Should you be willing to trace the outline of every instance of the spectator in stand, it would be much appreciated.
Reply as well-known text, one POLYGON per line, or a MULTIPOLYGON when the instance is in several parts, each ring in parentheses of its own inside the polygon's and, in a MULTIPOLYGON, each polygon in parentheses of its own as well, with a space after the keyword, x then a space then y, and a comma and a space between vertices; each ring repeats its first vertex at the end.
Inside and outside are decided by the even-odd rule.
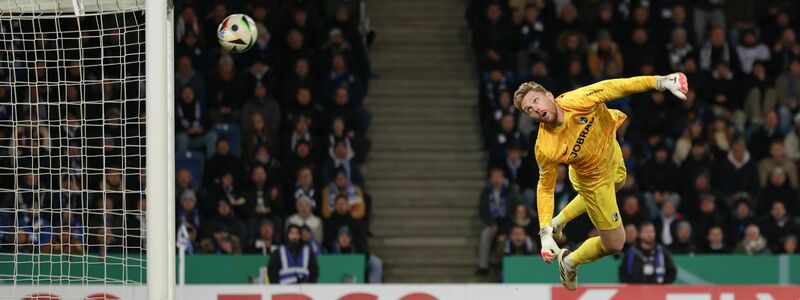
POLYGON ((284 79, 280 100, 282 106, 288 105, 291 99, 295 99, 298 97, 297 92, 301 87, 307 89, 309 93, 310 99, 320 99, 321 95, 321 84, 317 78, 310 72, 310 65, 309 60, 305 58, 301 58, 295 62, 293 72, 284 79))
POLYGON ((784 146, 785 153, 787 158, 794 162, 800 161, 800 113, 792 118, 794 124, 788 132, 784 141, 784 146))
POLYGON ((549 26, 541 15, 540 10, 536 5, 530 4, 526 4, 524 11, 524 16, 521 22, 517 25, 516 32, 517 66, 517 70, 525 70, 530 64, 531 60, 536 59, 545 59, 548 55, 549 42, 547 30, 549 26))
POLYGON ((650 161, 640 168, 637 173, 641 176, 638 181, 640 187, 644 194, 645 203, 650 214, 654 217, 660 206, 665 200, 670 199, 670 201, 680 201, 680 196, 675 192, 677 189, 677 180, 678 168, 673 161, 669 159, 670 155, 669 151, 666 146, 662 144, 656 147, 654 159, 650 161))
POLYGON ((366 134, 371 121, 371 114, 357 103, 352 103, 350 93, 345 87, 340 87, 335 90, 334 100, 333 103, 326 108, 327 116, 327 125, 331 124, 331 121, 336 118, 340 118, 344 120, 347 127, 354 129, 354 133, 361 135, 366 134))
POLYGON ((516 122, 513 114, 505 114, 500 120, 499 125, 488 144, 490 149, 493 160, 498 161, 504 161, 507 157, 507 146, 514 144, 520 145, 524 144, 523 136, 516 128, 516 122))
POLYGON ((797 212, 800 207, 800 195, 796 189, 792 187, 787 179, 786 171, 780 167, 775 167, 770 173, 767 184, 760 191, 760 193, 757 199, 758 204, 757 208, 759 215, 766 215, 772 206, 772 203, 778 201, 783 202, 788 211, 793 214, 797 212))
POLYGON ((496 236, 499 232, 500 226, 507 222, 507 218, 514 214, 513 209, 515 204, 521 201, 519 194, 508 186, 504 175, 502 169, 494 168, 489 171, 489 183, 487 187, 480 197, 479 207, 480 217, 483 222, 484 226, 480 234, 478 268, 476 273, 484 275, 488 273, 490 252, 496 236))
POLYGON ((533 255, 538 247, 531 239, 530 235, 526 234, 525 229, 521 226, 514 225, 510 230, 508 236, 503 243, 503 256, 526 255, 533 255))
POLYGON ((710 29, 710 36, 708 41, 697 43, 703 45, 699 50, 699 65, 701 70, 710 72, 719 65, 723 64, 730 67, 732 73, 738 72, 740 70, 739 65, 739 60, 738 55, 734 48, 728 43, 724 27, 716 26, 710 29))
POLYGON ((258 235, 250 244, 247 251, 248 253, 265 255, 269 255, 273 254, 278 247, 278 245, 276 242, 277 239, 275 235, 274 225, 269 219, 261 220, 259 227, 258 235))
POLYGON ((297 172, 297 180, 285 190, 289 191, 293 191, 293 193, 287 193, 288 199, 286 203, 290 205, 296 205, 301 198, 306 198, 311 199, 311 209, 316 214, 321 214, 321 209, 322 199, 320 190, 317 187, 314 180, 313 170, 307 166, 301 166, 297 172))
MULTIPOLYGON (((247 84, 251 86, 252 82, 257 81, 263 82, 270 90, 275 88, 276 80, 281 53, 278 45, 274 42, 269 28, 263 24, 270 22, 256 21, 256 26, 258 33, 255 44, 246 54, 247 60, 251 62, 251 72, 253 77, 245 79, 251 82, 247 84)), ((256 8, 255 13, 263 10, 256 8)), ((255 19, 256 15, 251 15, 255 19)))
POLYGON ((758 161, 770 155, 770 148, 772 143, 778 141, 782 141, 783 135, 779 127, 779 122, 778 115, 773 111, 768 111, 765 115, 763 124, 757 127, 751 136, 748 145, 747 145, 754 160, 758 161))
POLYGON ((742 95, 745 91, 741 91, 742 85, 740 80, 727 62, 721 61, 714 65, 706 82, 708 89, 704 88, 706 91, 703 97, 708 101, 716 117, 724 117, 731 120, 740 131, 744 129, 746 118, 743 110, 744 104, 742 95))
POLYGON ((231 205, 225 200, 219 200, 217 203, 216 215, 207 222, 208 226, 206 226, 205 233, 201 236, 208 237, 213 237, 214 230, 218 230, 224 227, 225 231, 235 236, 240 237, 246 236, 246 232, 245 225, 237 214, 231 209, 231 205))
POLYGON ((209 82, 208 97, 205 104, 208 109, 208 115, 213 123, 236 122, 240 120, 240 109, 242 101, 241 87, 237 83, 236 72, 233 59, 229 56, 225 56, 220 59, 216 74, 209 82))
POLYGON ((178 212, 178 216, 176 218, 179 227, 182 224, 188 223, 192 225, 192 227, 198 230, 202 230, 202 226, 206 225, 205 217, 199 210, 196 206, 197 200, 193 191, 186 191, 182 193, 180 202, 181 208, 178 212))
POLYGON ((754 224, 749 224, 746 228, 744 239, 738 243, 734 250, 734 254, 757 255, 771 254, 770 250, 767 244, 767 240, 760 234, 759 227, 754 224))
POLYGON ((296 225, 302 227, 307 226, 310 230, 314 239, 312 240, 322 242, 323 234, 322 220, 313 214, 312 207, 313 200, 305 196, 301 196, 296 203, 297 212, 288 218, 286 224, 289 225, 296 225))
POLYGON ((670 252, 663 246, 657 242, 655 229, 652 223, 646 222, 639 226, 638 242, 635 246, 627 249, 624 253, 622 263, 619 268, 619 274, 620 282, 630 283, 669 284, 675 281, 677 272, 676 268, 672 260, 670 252))
MULTIPOLYGON (((715 197, 711 194, 700 194, 699 211, 699 215, 696 216, 695 223, 695 227, 698 237, 705 237, 711 228, 717 226, 723 227, 728 221, 727 219, 728 215, 723 213, 729 211, 724 208, 724 201, 715 197)), ((726 237, 726 243, 731 246, 730 237, 726 237)))
POLYGON ((658 216, 654 219, 653 224, 656 230, 656 241, 663 246, 669 247, 676 239, 678 223, 683 220, 683 216, 676 212, 676 204, 672 201, 667 200, 662 202, 658 216))
POLYGON ((346 171, 340 167, 336 172, 334 178, 322 191, 322 214, 323 218, 329 218, 331 215, 331 211, 335 209, 335 204, 336 198, 340 195, 344 195, 346 198, 350 207, 351 213, 354 219, 361 220, 365 218, 366 214, 366 204, 363 191, 362 191, 361 187, 355 184, 348 179, 346 171))
POLYGON ((293 66, 295 66, 296 62, 301 59, 307 59, 311 62, 316 61, 317 58, 316 49, 308 47, 306 40, 302 33, 295 29, 291 29, 286 36, 284 47, 281 51, 281 61, 277 67, 279 74, 289 74, 293 66))
POLYGON ((486 5, 485 14, 485 18, 480 19, 480 22, 473 32, 473 46, 479 58, 479 69, 486 70, 490 64, 498 64, 506 68, 511 67, 511 53, 514 30, 510 21, 504 17, 500 5, 496 3, 490 3, 486 5))
POLYGON ((279 144, 273 131, 269 127, 261 115, 257 113, 253 113, 250 117, 250 126, 244 130, 244 133, 242 137, 243 143, 242 156, 246 158, 251 158, 255 156, 258 147, 264 146, 268 152, 276 152, 279 144))
POLYGON ((589 52, 587 60, 590 74, 594 79, 606 78, 610 77, 607 71, 607 64, 612 63, 612 62, 618 66, 623 66, 623 56, 617 44, 613 41, 609 32, 605 31, 599 31, 597 35, 597 41, 589 46, 589 52))
POLYGON ((744 141, 738 140, 733 145, 727 156, 718 158, 718 164, 712 177, 714 181, 713 185, 722 193, 727 197, 752 199, 755 196, 758 189, 758 176, 755 163, 745 145, 744 141))
POLYGON ((314 237, 314 234, 309 226, 305 225, 300 226, 301 230, 301 239, 304 244, 308 245, 314 255, 319 255, 323 253, 323 249, 314 237))
POLYGON ((769 61, 771 58, 771 53, 769 47, 760 41, 757 32, 753 29, 745 29, 741 34, 741 40, 740 44, 736 46, 736 52, 738 56, 741 68, 741 73, 750 74, 753 68, 754 63, 758 61, 769 61))
POLYGON ((255 166, 251 172, 251 187, 243 193, 245 201, 241 206, 242 214, 250 219, 250 224, 256 224, 265 218, 271 220, 276 224, 281 224, 285 217, 284 203, 281 199, 279 186, 268 178, 268 174, 263 166, 255 166))
MULTIPOLYGON (((313 149, 310 143, 301 139, 297 143, 294 149, 286 160, 286 165, 282 168, 284 174, 296 174, 301 166, 307 166, 313 170, 317 168, 316 158, 313 155, 313 149)), ((290 178, 290 176, 286 176, 283 179, 285 184, 289 184, 295 180, 295 178, 290 178)))
POLYGON ((762 233, 767 240, 770 250, 774 253, 779 253, 782 246, 781 241, 788 235, 797 235, 797 226, 795 218, 787 212, 787 210, 783 202, 777 201, 772 203, 770 214, 763 219, 759 224, 762 233))
POLYGON ((203 77, 193 67, 193 62, 190 57, 186 55, 181 55, 178 60, 178 64, 175 71, 176 75, 175 80, 176 94, 180 96, 182 87, 188 86, 192 88, 197 99, 205 99, 205 91, 206 83, 203 77))
POLYGON ((200 210, 206 215, 213 215, 213 212, 217 210, 216 201, 224 200, 234 207, 239 207, 245 203, 246 201, 242 195, 242 191, 237 187, 234 175, 230 172, 224 172, 218 179, 219 183, 214 185, 209 189, 208 196, 209 201, 201 205, 200 210))
POLYGON ((291 225, 286 229, 287 243, 281 246, 269 257, 268 270, 269 281, 273 283, 286 284, 316 283, 319 275, 319 268, 316 256, 307 245, 302 243, 300 228, 295 225, 291 225))
POLYGON ((323 96, 324 104, 332 103, 336 95, 336 90, 339 88, 346 88, 351 101, 356 105, 360 105, 363 99, 361 95, 362 88, 360 85, 360 80, 348 69, 346 61, 343 55, 339 54, 335 54, 332 59, 330 72, 323 84, 323 96))
POLYGON ((242 252, 240 237, 238 235, 234 235, 229 231, 227 225, 219 224, 215 226, 209 238, 202 240, 201 244, 202 252, 210 254, 241 254, 242 252))
POLYGON ((255 115, 260 115, 263 123, 263 126, 274 135, 278 134, 278 130, 281 122, 281 109, 279 104, 272 96, 265 85, 260 82, 258 82, 255 86, 252 97, 245 103, 242 109, 243 114, 240 122, 240 127, 243 132, 251 130, 254 124, 253 117, 255 115))
POLYGON ((798 241, 796 236, 794 235, 787 235, 784 239, 782 251, 781 253, 790 255, 795 254, 797 253, 798 241))
POLYGON ((637 226, 648 220, 648 213, 641 211, 640 206, 640 202, 636 195, 631 194, 626 196, 622 199, 621 204, 620 217, 624 224, 633 224, 637 226))
POLYGON ((204 186, 211 186, 219 183, 220 176, 226 173, 236 174, 240 174, 243 167, 239 159, 230 151, 230 142, 224 137, 218 139, 216 143, 216 150, 213 156, 206 161, 204 168, 203 180, 204 186))
MULTIPOLYGON (((692 142, 690 153, 686 159, 680 163, 680 167, 677 174, 678 182, 678 189, 683 194, 691 190, 694 185, 693 181, 701 172, 709 172, 713 167, 713 161, 708 149, 708 145, 703 139, 699 138, 691 141, 692 142)), ((691 127, 690 131, 702 131, 702 125, 698 123, 694 123, 691 127)))
POLYGON ((326 141, 326 150, 329 155, 335 151, 335 146, 337 142, 343 142, 347 145, 348 153, 352 153, 353 161, 357 163, 361 163, 365 160, 370 148, 370 143, 365 137, 358 135, 352 130, 347 127, 343 118, 334 118, 331 125, 331 128, 326 141))
POLYGON ((699 253, 708 254, 727 254, 731 252, 726 242, 723 230, 718 226, 714 226, 709 229, 707 233, 703 248, 699 253))
POLYGON ((508 180, 511 187, 517 191, 522 195, 525 202, 529 207, 533 207, 533 194, 538 173, 536 165, 532 160, 532 155, 528 155, 523 158, 524 151, 520 144, 511 144, 507 150, 507 156, 505 160, 494 164, 503 169, 505 176, 508 180))
MULTIPOLYGON (((752 70, 749 75, 749 89, 744 104, 744 109, 747 120, 751 125, 764 123, 762 117, 769 111, 775 111, 779 108, 777 100, 777 93, 772 80, 767 77, 766 68, 762 61, 755 61, 752 66, 752 70)), ((787 112, 786 118, 791 119, 787 112)))
POLYGON ((757 223, 757 220, 754 216, 750 207, 749 203, 745 200, 741 200, 735 203, 734 209, 734 213, 730 222, 729 239, 733 245, 737 243, 745 236, 745 232, 748 225, 757 223))
POLYGON ((525 230, 525 234, 529 237, 538 236, 539 228, 538 223, 534 222, 531 217, 530 210, 525 203, 518 202, 512 207, 513 214, 508 218, 506 220, 501 229, 503 234, 507 236, 510 235, 510 231, 515 227, 520 227, 525 230))
POLYGON ((670 70, 676 72, 684 70, 682 61, 694 51, 694 47, 689 43, 686 31, 682 28, 676 28, 671 33, 671 41, 666 47, 667 59, 669 64, 670 70))
POLYGON ((630 35, 632 43, 623 49, 624 65, 623 69, 626 76, 630 76, 640 74, 641 66, 646 65, 653 65, 660 56, 659 51, 649 40, 649 36, 647 30, 643 28, 635 28, 630 35))
POLYGON ((485 112, 491 109, 498 107, 499 100, 501 92, 510 90, 512 83, 512 79, 510 74, 505 74, 499 66, 493 65, 483 76, 481 80, 481 86, 479 103, 481 111, 485 112))
POLYGON ((347 144, 343 141, 337 141, 334 145, 333 150, 325 160, 320 171, 320 178, 322 182, 329 182, 333 180, 339 170, 344 170, 348 180, 354 184, 360 186, 364 186, 364 179, 361 173, 359 165, 352 160, 354 154, 348 150, 347 144))
POLYGON ((382 283, 383 263, 377 256, 368 253, 365 249, 359 248, 358 244, 354 242, 352 234, 348 226, 343 226, 338 229, 337 239, 332 246, 330 252, 333 254, 361 254, 366 256, 366 263, 367 283, 382 283))
MULTIPOLYGON (((777 66, 778 71, 785 71, 788 64, 789 70, 794 77, 797 78, 797 73, 791 71, 791 65, 800 58, 800 42, 797 41, 796 29, 789 26, 780 31, 781 35, 779 40, 774 43, 772 48, 773 52, 773 64, 777 66)), ((795 85, 789 93, 795 92, 794 96, 798 95, 796 92, 798 88, 795 85)))
POLYGON ((186 169, 181 169, 177 171, 176 178, 176 183, 177 181, 175 193, 177 198, 176 200, 180 200, 180 196, 186 191, 191 191, 197 194, 193 185, 193 180, 192 175, 190 171, 186 169))
POLYGON ((310 130, 314 132, 322 128, 311 127, 312 125, 317 126, 318 122, 323 122, 322 114, 318 103, 312 103, 311 93, 309 89, 305 87, 300 87, 295 92, 294 101, 286 106, 288 106, 284 115, 284 120, 283 125, 285 129, 284 132, 289 132, 296 127, 298 122, 302 119, 305 119, 310 130))
POLYGON ((323 230, 324 228, 323 244, 325 247, 330 249, 338 237, 338 230, 343 227, 347 227, 350 231, 355 244, 362 245, 366 245, 367 243, 366 236, 367 234, 362 222, 353 218, 347 197, 343 195, 337 195, 334 201, 335 203, 334 211, 330 217, 323 220, 323 230))
POLYGON ((677 231, 676 238, 671 245, 668 246, 670 251, 675 254, 695 254, 695 245, 694 240, 692 236, 692 228, 691 224, 687 221, 679 221, 677 227, 677 231))
MULTIPOLYGON (((268 111, 261 105, 271 99, 276 104, 278 103, 272 99, 274 93, 273 90, 275 87, 275 71, 269 65, 264 63, 260 58, 249 62, 249 67, 241 76, 241 87, 244 92, 242 95, 247 101, 242 109, 243 112, 247 111, 247 108, 252 108, 256 111, 264 113, 264 118, 267 119, 268 111), (254 104, 256 104, 252 107, 247 107, 254 104)), ((278 109, 277 114, 272 112, 279 122, 280 113, 278 109)), ((243 120, 247 117, 244 115, 243 120)))
POLYGON ((284 140, 282 144, 285 148, 286 153, 290 153, 295 151, 295 147, 302 141, 306 142, 309 146, 313 147, 310 154, 316 158, 320 141, 316 135, 312 133, 311 129, 312 123, 311 119, 302 116, 297 119, 293 130, 284 140))
POLYGON ((800 45, 797 45, 797 53, 794 55, 795 59, 793 59, 789 65, 788 69, 781 73, 777 78, 775 82, 775 89, 777 93, 777 101, 780 105, 784 105, 792 109, 793 112, 797 113, 798 102, 800 102, 800 45))
POLYGON ((192 148, 200 148, 205 147, 205 153, 207 157, 211 157, 215 152, 215 144, 217 140, 217 135, 209 126, 208 120, 206 118, 205 106, 196 99, 194 90, 189 86, 184 86, 181 90, 180 102, 176 106, 176 122, 175 126, 176 130, 176 150, 180 153, 185 153, 192 148))
POLYGON ((796 165, 785 156, 784 145, 783 141, 779 140, 774 140, 769 147, 769 156, 762 159, 758 164, 759 181, 761 186, 766 186, 769 177, 772 171, 780 167, 788 178, 788 182, 792 188, 798 188, 798 175, 796 165))

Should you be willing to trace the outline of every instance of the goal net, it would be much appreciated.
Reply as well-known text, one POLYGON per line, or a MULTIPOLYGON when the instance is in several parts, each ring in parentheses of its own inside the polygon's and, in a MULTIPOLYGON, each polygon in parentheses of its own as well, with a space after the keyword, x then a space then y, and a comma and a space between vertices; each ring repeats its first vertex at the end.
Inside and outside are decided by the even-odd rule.
MULTIPOLYGON (((146 77, 149 44, 144 0, 0 0, 0 299, 147 299, 148 257, 158 255, 151 261, 163 265, 159 272, 168 274, 169 252, 164 244, 169 236, 163 234, 155 241, 161 248, 148 247, 148 221, 158 222, 161 231, 170 232, 173 226, 164 220, 169 212, 160 212, 154 220, 147 212, 148 195, 160 195, 149 204, 151 209, 166 210, 170 205, 164 183, 159 183, 155 188, 146 184, 153 180, 169 178, 167 146, 164 133, 158 141, 148 137, 148 120, 155 122, 154 117, 166 119, 166 113, 148 114, 150 79, 146 77), (156 170, 146 164, 160 164, 163 171, 149 181, 146 176, 156 170), (152 160, 147 158, 150 153, 157 153, 152 160), (147 149, 148 143, 160 148, 147 149)), ((150 95, 167 104, 167 68, 163 66, 159 85, 164 92, 150 95)), ((160 43, 166 43, 166 26, 162 26, 160 43)), ((166 120, 159 121, 162 133, 168 126, 166 120)), ((167 51, 162 51, 163 58, 154 62, 167 62, 167 51)), ((164 3, 162 17, 166 20, 166 1, 154 1, 164 3)))

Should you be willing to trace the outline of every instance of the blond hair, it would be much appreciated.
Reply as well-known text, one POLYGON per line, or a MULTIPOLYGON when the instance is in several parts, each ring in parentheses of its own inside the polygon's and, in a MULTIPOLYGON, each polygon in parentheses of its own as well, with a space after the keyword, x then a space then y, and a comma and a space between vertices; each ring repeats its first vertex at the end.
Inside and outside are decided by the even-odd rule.
POLYGON ((535 82, 527 82, 520 85, 520 86, 514 94, 513 101, 514 106, 517 110, 522 111, 521 104, 522 100, 526 94, 533 91, 537 92, 546 93, 547 91, 543 86, 535 82))

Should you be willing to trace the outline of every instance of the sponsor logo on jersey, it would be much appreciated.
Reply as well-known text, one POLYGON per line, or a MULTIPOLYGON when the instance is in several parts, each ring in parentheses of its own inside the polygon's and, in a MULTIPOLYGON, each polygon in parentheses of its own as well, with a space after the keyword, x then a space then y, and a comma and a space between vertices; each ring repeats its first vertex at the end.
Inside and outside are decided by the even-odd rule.
POLYGON ((585 96, 589 96, 599 93, 603 91, 603 89, 597 89, 593 90, 586 94, 585 96))
MULTIPOLYGON (((571 158, 573 158, 577 157, 578 153, 581 149, 585 141, 585 139, 589 133, 595 118, 593 117, 588 122, 580 134, 572 148, 572 152, 570 154, 571 158)), ((584 118, 586 117, 581 117, 584 118)), ((580 123, 580 118, 579 121, 580 123)))
POLYGON ((578 121, 580 124, 584 124, 588 122, 588 119, 585 117, 580 117, 578 120, 578 121))

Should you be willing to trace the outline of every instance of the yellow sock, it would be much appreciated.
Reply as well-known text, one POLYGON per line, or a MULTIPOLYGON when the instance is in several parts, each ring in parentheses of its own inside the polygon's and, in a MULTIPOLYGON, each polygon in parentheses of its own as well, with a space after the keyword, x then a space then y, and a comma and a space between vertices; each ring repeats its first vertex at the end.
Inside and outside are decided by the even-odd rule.
POLYGON ((608 255, 608 253, 604 248, 601 241, 600 237, 593 237, 588 239, 579 247, 573 252, 568 255, 568 258, 573 269, 579 265, 589 263, 594 261, 604 256, 608 255))
POLYGON ((579 194, 574 197, 554 219, 555 219, 558 224, 558 226, 562 226, 576 217, 586 212, 586 204, 584 198, 579 194))

